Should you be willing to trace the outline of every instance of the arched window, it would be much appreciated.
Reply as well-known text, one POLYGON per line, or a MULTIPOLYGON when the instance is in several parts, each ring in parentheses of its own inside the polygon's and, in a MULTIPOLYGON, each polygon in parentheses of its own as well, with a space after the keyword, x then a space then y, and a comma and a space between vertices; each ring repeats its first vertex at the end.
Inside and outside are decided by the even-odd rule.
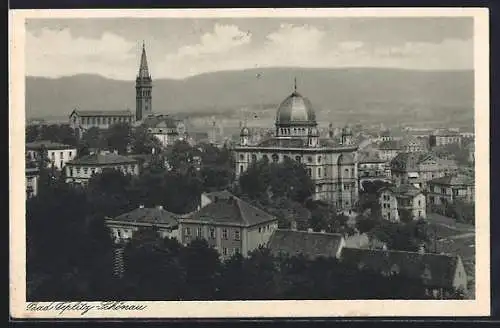
POLYGON ((244 160, 244 155, 242 154, 240 154, 240 160, 244 160))
POLYGON ((295 159, 298 163, 301 163, 301 156, 296 156, 295 159))
POLYGON ((320 156, 318 156, 318 163, 321 163, 322 157, 320 156))
POLYGON ((252 158, 252 162, 256 162, 257 160, 257 155, 256 154, 252 154, 251 156, 252 158))
POLYGON ((240 165, 240 173, 243 173, 244 167, 243 169, 243 165, 240 165))
POLYGON ((274 163, 278 163, 279 159, 279 155, 275 154, 273 154, 272 157, 272 159, 274 163))

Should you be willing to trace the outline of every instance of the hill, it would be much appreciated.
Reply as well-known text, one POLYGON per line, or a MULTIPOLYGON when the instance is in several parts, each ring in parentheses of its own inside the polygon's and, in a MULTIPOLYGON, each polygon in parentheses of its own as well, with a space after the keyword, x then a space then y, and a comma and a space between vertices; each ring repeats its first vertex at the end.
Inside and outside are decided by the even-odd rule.
MULTIPOLYGON (((291 92, 293 85, 293 77, 297 76, 299 92, 308 97, 312 102, 320 120, 333 121, 358 121, 393 122, 414 121, 467 122, 472 123, 474 112, 474 76, 472 71, 418 71, 391 69, 357 68, 335 69, 270 68, 208 73, 181 80, 154 79, 153 98, 153 108, 155 112, 205 114, 224 113, 236 115, 241 107, 249 107, 258 112, 273 108, 291 92), (262 77, 257 79, 258 72, 262 77)), ((95 75, 77 75, 55 79, 38 77, 26 77, 26 109, 28 118, 67 116, 73 108, 88 109, 135 109, 135 81, 118 81, 95 75)))

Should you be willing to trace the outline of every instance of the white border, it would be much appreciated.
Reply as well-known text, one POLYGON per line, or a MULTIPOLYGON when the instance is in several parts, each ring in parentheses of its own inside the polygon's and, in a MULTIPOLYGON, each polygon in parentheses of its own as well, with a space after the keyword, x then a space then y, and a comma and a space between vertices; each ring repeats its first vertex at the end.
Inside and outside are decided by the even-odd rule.
MULTIPOLYGON (((15 318, 173 318, 262 317, 319 317, 342 316, 360 317, 371 316, 488 316, 490 312, 489 183, 489 25, 488 8, 355 8, 317 9, 253 9, 173 10, 165 9, 127 10, 18 10, 9 12, 10 33, 9 38, 9 88, 10 94, 9 119, 10 217, 10 275, 11 315, 15 318), (362 301, 255 301, 233 302, 224 301, 208 302, 127 302, 133 304, 147 305, 147 311, 91 311, 83 316, 78 312, 64 312, 60 315, 58 311, 34 312, 26 311, 25 232, 25 180, 24 176, 25 80, 25 18, 126 18, 153 18, 240 18, 263 17, 418 17, 474 17, 475 99, 476 172, 476 299, 459 301, 386 301, 378 300, 362 301)), ((100 302, 87 302, 91 305, 100 302)))

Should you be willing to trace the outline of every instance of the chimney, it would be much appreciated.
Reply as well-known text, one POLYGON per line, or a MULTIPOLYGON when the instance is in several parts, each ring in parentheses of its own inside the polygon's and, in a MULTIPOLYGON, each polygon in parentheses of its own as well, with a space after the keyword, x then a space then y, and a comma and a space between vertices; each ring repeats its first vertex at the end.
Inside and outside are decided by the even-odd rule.
POLYGON ((144 208, 144 205, 142 204, 138 207, 140 208, 144 208))
POLYGON ((297 224, 296 220, 292 220, 291 223, 291 230, 293 231, 297 231, 297 224))

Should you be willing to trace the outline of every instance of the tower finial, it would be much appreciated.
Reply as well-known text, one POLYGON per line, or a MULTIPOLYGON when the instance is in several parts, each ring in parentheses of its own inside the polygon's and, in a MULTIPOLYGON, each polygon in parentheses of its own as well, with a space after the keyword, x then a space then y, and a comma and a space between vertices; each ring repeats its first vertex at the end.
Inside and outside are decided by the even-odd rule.
POLYGON ((298 78, 294 77, 294 92, 297 92, 297 79, 298 78))

